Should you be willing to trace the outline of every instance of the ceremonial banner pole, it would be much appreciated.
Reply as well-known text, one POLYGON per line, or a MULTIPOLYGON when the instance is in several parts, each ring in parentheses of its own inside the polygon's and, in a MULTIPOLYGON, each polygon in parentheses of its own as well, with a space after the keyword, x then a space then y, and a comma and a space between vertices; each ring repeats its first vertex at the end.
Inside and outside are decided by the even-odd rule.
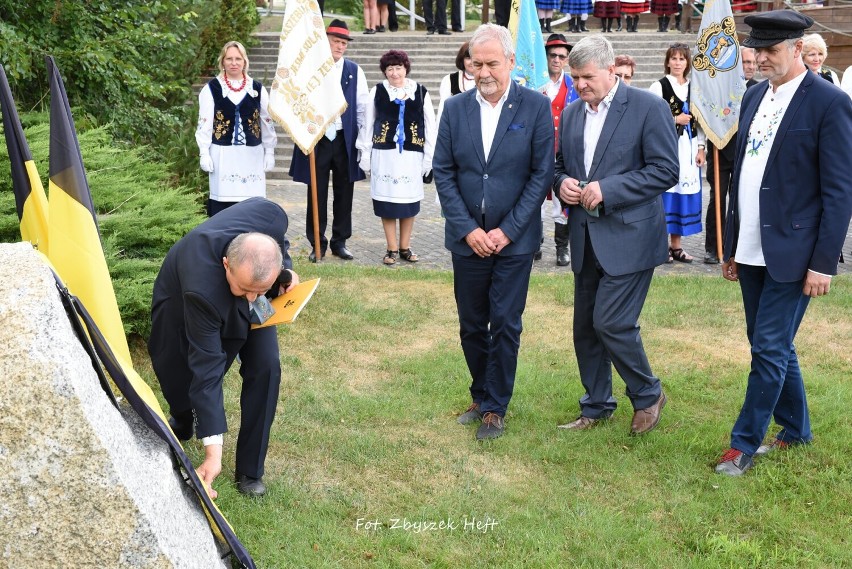
POLYGON ((312 219, 313 223, 314 243, 314 251, 317 262, 322 261, 319 224, 318 203, 318 190, 316 176, 315 154, 313 149, 309 154, 311 186, 312 219))
POLYGON ((269 107, 269 115, 288 132, 295 143, 309 159, 310 168, 312 217, 314 226, 314 249, 317 261, 321 260, 315 157, 313 151, 316 144, 325 135, 326 129, 346 110, 347 105, 340 82, 331 75, 334 64, 320 9, 316 0, 287 0, 279 42, 279 51, 275 77, 271 85, 269 107))
POLYGON ((714 145, 713 149, 714 155, 714 180, 713 189, 715 201, 714 200, 716 235, 716 248, 717 258, 721 260, 723 255, 722 246, 721 206, 720 178, 719 161, 719 149, 714 145))
POLYGON ((746 88, 746 82, 742 69, 738 38, 729 0, 709 0, 705 6, 692 61, 693 77, 690 83, 691 109, 707 138, 714 146, 714 185, 716 236, 716 248, 719 259, 723 259, 721 216, 722 207, 719 183, 719 149, 724 148, 737 132, 741 101, 746 88))

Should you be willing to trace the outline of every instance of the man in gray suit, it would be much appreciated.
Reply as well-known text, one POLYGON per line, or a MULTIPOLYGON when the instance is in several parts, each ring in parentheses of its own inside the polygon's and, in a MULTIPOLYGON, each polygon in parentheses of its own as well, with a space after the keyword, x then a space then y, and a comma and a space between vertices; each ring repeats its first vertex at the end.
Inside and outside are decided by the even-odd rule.
POLYGON ((434 178, 445 216, 445 245, 452 253, 455 296, 459 315, 461 344, 471 376, 471 406, 457 419, 462 425, 482 421, 476 439, 498 438, 503 433, 505 415, 513 390, 522 323, 533 257, 541 241, 540 207, 553 180, 554 133, 548 97, 517 85, 510 79, 515 57, 511 36, 506 28, 487 23, 476 30, 469 43, 477 88, 446 100, 433 159, 434 178))
POLYGON ((650 284, 655 266, 668 261, 665 216, 661 195, 678 181, 676 131, 666 102, 643 90, 627 86, 615 76, 614 55, 611 43, 599 34, 578 41, 568 57, 573 81, 581 100, 563 110, 553 189, 569 208, 570 240, 575 278, 573 340, 581 378, 586 393, 580 400, 581 417, 559 428, 584 430, 611 416, 617 407, 612 392, 612 364, 625 382, 634 411, 631 434, 641 434, 652 430, 658 423, 666 398, 659 379, 653 374, 642 344, 638 321, 650 284))

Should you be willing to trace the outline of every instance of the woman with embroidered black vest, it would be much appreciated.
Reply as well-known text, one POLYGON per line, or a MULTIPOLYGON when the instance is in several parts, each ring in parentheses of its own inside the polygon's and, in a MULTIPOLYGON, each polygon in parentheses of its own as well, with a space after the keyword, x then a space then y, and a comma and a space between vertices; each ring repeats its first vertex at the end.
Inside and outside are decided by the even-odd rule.
POLYGON ((669 262, 676 261, 690 263, 695 259, 682 249, 682 237, 702 232, 702 219, 701 168, 705 162, 705 135, 691 114, 690 85, 688 77, 690 69, 690 49, 686 44, 676 43, 667 48, 664 65, 666 76, 650 85, 650 91, 661 97, 669 104, 673 118, 673 125, 678 135, 678 149, 680 168, 678 184, 662 195, 666 214, 667 230, 670 236, 669 262))
POLYGON ((433 104, 425 87, 406 77, 411 69, 409 58, 404 51, 390 50, 380 58, 380 67, 386 79, 371 89, 364 124, 360 132, 356 146, 361 153, 359 165, 364 172, 369 174, 374 213, 381 218, 387 242, 387 252, 383 259, 384 265, 395 265, 398 257, 409 262, 416 262, 419 258, 411 249, 410 243, 415 216, 420 212, 420 202, 424 197, 423 179, 432 170, 432 158, 437 132, 433 104), (397 241, 397 220, 399 220, 399 238, 397 241))
POLYGON ((266 197, 266 173, 274 167, 274 150, 277 140, 273 122, 267 111, 269 98, 267 90, 247 74, 249 63, 245 49, 239 42, 230 41, 222 49, 218 59, 219 73, 199 92, 199 120, 195 138, 200 152, 200 168, 209 174, 210 195, 207 206, 208 216, 212 216, 233 204, 252 197, 266 197))

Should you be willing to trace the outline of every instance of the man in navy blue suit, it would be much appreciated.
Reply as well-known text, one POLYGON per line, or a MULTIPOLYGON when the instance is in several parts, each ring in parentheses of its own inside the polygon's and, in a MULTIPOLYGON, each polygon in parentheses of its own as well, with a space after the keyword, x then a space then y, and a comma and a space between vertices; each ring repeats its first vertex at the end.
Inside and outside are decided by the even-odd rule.
POLYGON ((452 253, 455 296, 459 315, 461 344, 472 378, 470 407, 458 419, 461 424, 483 421, 476 434, 478 440, 500 437, 504 430, 504 418, 513 390, 522 323, 534 252, 538 250, 541 238, 540 207, 552 182, 554 163, 554 137, 548 97, 515 84, 510 78, 515 59, 511 36, 506 28, 490 24, 480 26, 469 41, 477 88, 445 101, 433 162, 434 178, 445 216, 445 245, 452 253))
POLYGON ((228 431, 223 398, 224 375, 239 354, 242 381, 240 401, 241 411, 240 430, 236 445, 236 481, 239 492, 252 496, 264 495, 266 489, 262 481, 270 431, 277 404, 281 373, 276 327, 272 326, 251 330, 251 323, 261 320, 253 310, 262 295, 276 296, 299 282, 288 253, 289 242, 286 238, 287 216, 278 204, 262 198, 252 198, 236 204, 210 218, 187 234, 169 250, 154 285, 152 304, 152 329, 148 346, 153 367, 170 411, 169 425, 180 440, 189 440, 195 433, 205 446, 205 459, 197 469, 199 475, 211 488, 222 469, 223 434, 228 431))
POLYGON ((730 449, 723 454, 715 469, 719 473, 738 477, 752 467, 754 456, 810 442, 813 438, 801 371, 793 341, 810 299, 828 294, 852 213, 852 173, 848 165, 848 152, 852 145, 852 102, 846 93, 807 70, 801 58, 803 33, 814 20, 793 10, 780 10, 749 16, 744 21, 753 28, 742 44, 756 49, 757 65, 767 81, 749 89, 743 98, 731 193, 727 217, 722 272, 726 279, 740 282, 752 358, 744 404, 732 431, 730 449), (772 418, 781 428, 772 442, 761 445, 772 418))

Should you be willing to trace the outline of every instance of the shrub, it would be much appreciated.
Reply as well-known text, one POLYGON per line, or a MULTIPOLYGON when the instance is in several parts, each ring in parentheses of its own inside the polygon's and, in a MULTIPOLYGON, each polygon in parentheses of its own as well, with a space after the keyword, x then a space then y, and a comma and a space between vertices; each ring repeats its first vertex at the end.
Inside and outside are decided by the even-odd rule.
MULTIPOLYGON (((169 185, 170 165, 160 161, 145 147, 133 148, 115 141, 106 126, 94 126, 84 117, 78 124, 80 145, 99 225, 105 255, 113 282, 126 333, 147 337, 150 330, 150 303, 154 278, 167 251, 176 241, 204 219, 197 197, 188 187, 169 185)), ((46 113, 23 113, 21 117, 34 160, 46 189, 48 184, 49 118, 46 113)), ((20 241, 19 225, 9 176, 1 176, 0 181, 0 242, 20 241)), ((0 147, 0 164, 8 164, 7 149, 3 143, 0 147)))

